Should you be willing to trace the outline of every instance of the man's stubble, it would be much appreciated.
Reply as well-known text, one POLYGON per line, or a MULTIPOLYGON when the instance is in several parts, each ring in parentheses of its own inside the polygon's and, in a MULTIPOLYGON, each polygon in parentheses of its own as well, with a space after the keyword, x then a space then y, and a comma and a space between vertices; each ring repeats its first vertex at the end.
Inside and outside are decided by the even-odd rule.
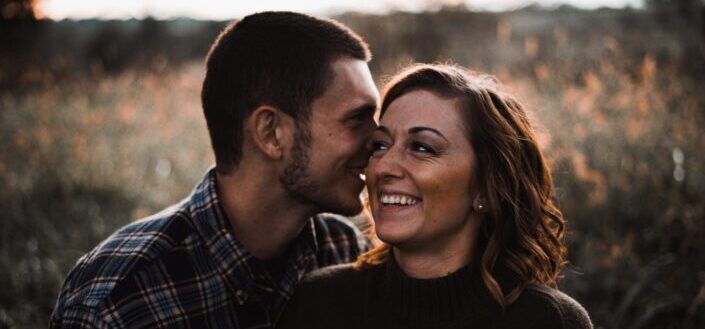
POLYGON ((291 153, 292 158, 291 162, 285 169, 283 174, 278 178, 291 197, 298 199, 305 203, 312 204, 319 208, 321 212, 331 212, 348 216, 355 215, 360 211, 359 206, 346 205, 344 201, 339 199, 334 193, 330 193, 334 187, 326 187, 310 173, 310 156, 312 140, 310 128, 308 123, 296 123, 295 138, 291 153))

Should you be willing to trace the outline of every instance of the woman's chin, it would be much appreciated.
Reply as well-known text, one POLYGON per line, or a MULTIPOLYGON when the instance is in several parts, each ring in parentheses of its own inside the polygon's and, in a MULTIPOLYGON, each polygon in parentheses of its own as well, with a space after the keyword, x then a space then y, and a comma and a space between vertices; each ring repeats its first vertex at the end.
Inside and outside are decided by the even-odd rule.
POLYGON ((379 239, 383 242, 387 244, 392 246, 396 246, 402 244, 410 239, 409 234, 404 233, 406 232, 393 231, 377 230, 376 232, 379 239))

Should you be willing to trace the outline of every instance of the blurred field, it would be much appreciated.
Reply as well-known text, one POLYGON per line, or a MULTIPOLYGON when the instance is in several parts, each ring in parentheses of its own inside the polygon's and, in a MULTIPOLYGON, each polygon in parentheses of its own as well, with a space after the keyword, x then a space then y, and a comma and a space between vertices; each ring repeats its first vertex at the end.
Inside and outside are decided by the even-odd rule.
MULTIPOLYGON (((437 13, 373 15, 347 14, 338 17, 368 40, 375 55, 370 67, 380 83, 408 62, 453 61, 479 71, 493 73, 529 107, 537 120, 543 145, 554 169, 559 201, 569 222, 570 266, 560 286, 585 305, 598 328, 705 328, 705 154, 705 28, 701 11, 653 10, 613 10, 581 11, 565 7, 550 11, 531 8, 499 14, 469 12, 461 8, 447 8, 437 13)), ((0 22, 0 202, 0 328, 45 328, 63 277, 79 257, 120 226, 185 197, 213 160, 200 107, 200 86, 204 72, 202 63, 209 45, 225 22, 135 20, 118 22, 0 22)))

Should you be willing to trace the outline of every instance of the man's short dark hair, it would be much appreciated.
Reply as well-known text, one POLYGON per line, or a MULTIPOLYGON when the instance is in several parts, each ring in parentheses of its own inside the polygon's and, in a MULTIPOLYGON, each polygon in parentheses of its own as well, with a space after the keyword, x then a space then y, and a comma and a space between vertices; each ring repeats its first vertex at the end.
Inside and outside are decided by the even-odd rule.
POLYGON ((371 58, 368 47, 361 37, 339 22, 291 12, 264 12, 247 16, 238 22, 231 24, 221 33, 212 46, 206 61, 207 70, 201 94, 202 103, 216 159, 217 169, 221 172, 228 172, 237 167, 242 157, 243 125, 246 119, 258 106, 267 105, 277 108, 291 116, 297 121, 297 126, 306 129, 313 100, 322 95, 334 77, 330 67, 332 61, 345 56, 367 61, 371 58))

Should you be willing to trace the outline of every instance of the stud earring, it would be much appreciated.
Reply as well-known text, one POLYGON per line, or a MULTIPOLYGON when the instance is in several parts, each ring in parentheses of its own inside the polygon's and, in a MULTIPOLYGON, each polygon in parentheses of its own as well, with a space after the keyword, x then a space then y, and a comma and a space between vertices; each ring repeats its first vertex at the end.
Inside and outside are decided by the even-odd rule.
POLYGON ((481 212, 480 213, 485 211, 485 207, 484 200, 482 199, 480 199, 475 203, 474 208, 477 212, 481 212))

